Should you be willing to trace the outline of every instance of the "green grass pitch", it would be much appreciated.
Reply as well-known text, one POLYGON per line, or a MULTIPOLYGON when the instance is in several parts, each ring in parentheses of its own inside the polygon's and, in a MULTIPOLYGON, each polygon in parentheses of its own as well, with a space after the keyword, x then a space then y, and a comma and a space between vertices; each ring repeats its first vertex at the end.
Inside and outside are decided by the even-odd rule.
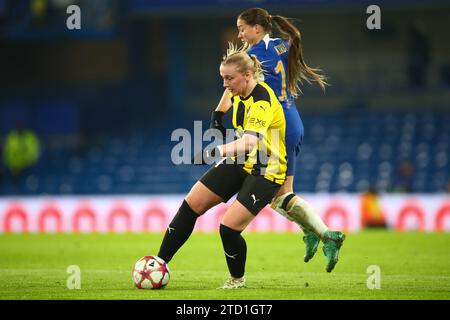
POLYGON ((194 233, 170 263, 171 277, 169 285, 164 290, 139 290, 134 287, 131 277, 131 270, 135 262, 144 255, 156 254, 162 237, 162 233, 136 234, 52 234, 0 235, 0 299, 107 299, 188 300, 193 299, 220 300, 229 299, 233 300, 351 299, 450 299, 450 233, 420 233, 416 232, 398 233, 386 231, 364 231, 356 233, 348 233, 341 251, 340 260, 333 273, 327 273, 321 244, 315 257, 308 263, 303 262, 304 245, 300 233, 244 233, 248 248, 246 272, 247 287, 239 290, 216 290, 227 278, 227 269, 219 234, 194 233), (67 267, 75 264, 81 269, 81 288, 69 290, 67 286, 67 267), (368 278, 374 275, 366 270, 373 264, 380 268, 380 289, 369 289, 367 285, 368 278))

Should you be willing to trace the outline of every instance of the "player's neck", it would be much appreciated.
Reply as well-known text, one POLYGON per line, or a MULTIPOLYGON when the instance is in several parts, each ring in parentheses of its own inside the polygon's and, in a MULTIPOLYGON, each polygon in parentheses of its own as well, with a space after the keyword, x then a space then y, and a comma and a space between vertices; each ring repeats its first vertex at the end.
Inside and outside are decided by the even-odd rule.
POLYGON ((244 91, 241 97, 246 98, 244 99, 248 98, 253 91, 257 84, 258 83, 254 80, 251 81, 250 80, 246 88, 245 93, 244 91))
POLYGON ((266 34, 262 34, 260 35, 255 39, 254 43, 249 46, 252 46, 257 45, 259 42, 263 40, 266 34))

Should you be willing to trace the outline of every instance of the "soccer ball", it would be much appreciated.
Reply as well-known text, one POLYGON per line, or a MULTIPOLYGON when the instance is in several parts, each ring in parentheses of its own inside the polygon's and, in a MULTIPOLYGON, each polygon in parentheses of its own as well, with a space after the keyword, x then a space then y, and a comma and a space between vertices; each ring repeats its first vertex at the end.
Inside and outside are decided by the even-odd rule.
POLYGON ((132 276, 135 284, 137 288, 142 289, 159 289, 164 287, 168 284, 170 277, 170 272, 167 264, 160 258, 156 256, 145 256, 137 261, 133 269, 132 276))

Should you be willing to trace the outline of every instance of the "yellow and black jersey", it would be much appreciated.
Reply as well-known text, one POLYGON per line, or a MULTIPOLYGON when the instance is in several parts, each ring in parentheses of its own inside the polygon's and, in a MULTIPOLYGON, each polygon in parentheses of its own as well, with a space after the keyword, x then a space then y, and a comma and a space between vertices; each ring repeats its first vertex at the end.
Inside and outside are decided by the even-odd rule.
POLYGON ((255 148, 248 154, 242 157, 236 157, 237 163, 241 165, 246 172, 253 175, 262 175, 267 179, 278 184, 283 184, 286 178, 287 162, 285 140, 285 135, 286 123, 282 107, 273 90, 265 82, 258 82, 255 88, 249 96, 244 98, 237 95, 231 98, 233 106, 233 125, 236 129, 236 138, 242 137, 244 133, 256 135, 259 139, 255 148))

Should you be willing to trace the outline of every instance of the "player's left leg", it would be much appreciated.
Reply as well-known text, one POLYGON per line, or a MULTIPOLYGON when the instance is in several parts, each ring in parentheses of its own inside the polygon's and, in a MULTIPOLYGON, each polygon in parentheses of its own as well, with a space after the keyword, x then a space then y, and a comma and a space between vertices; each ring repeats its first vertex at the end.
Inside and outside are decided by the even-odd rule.
MULTIPOLYGON (((323 252, 327 260, 326 271, 331 272, 337 263, 339 258, 339 252, 343 242, 345 240, 345 236, 342 232, 329 230, 312 206, 305 200, 292 193, 291 191, 280 196, 272 203, 272 207, 278 208, 277 212, 283 211, 287 217, 296 222, 301 226, 305 234, 303 238, 306 245, 306 250, 304 258, 304 261, 307 262, 313 257, 317 250, 321 238, 324 244, 323 247, 323 252)), ((282 192, 281 188, 279 194, 282 192)))
POLYGON ((262 176, 257 176, 249 175, 244 181, 235 201, 223 216, 220 227, 220 233, 222 240, 225 255, 229 271, 231 276, 221 288, 226 289, 237 289, 245 286, 245 280, 244 276, 245 272, 246 255, 247 249, 245 239, 240 234, 262 209, 269 203, 280 187, 280 185, 266 179, 262 176))
POLYGON ((315 255, 321 238, 324 243, 323 251, 327 259, 326 271, 331 272, 338 260, 339 250, 345 237, 340 231, 330 231, 311 205, 306 201, 293 193, 293 180, 296 169, 296 160, 299 155, 303 138, 303 126, 301 125, 299 130, 292 133, 286 136, 287 168, 287 178, 285 182, 278 192, 272 204, 272 208, 290 220, 297 223, 304 233, 303 240, 306 246, 304 261, 307 262, 315 255))
MULTIPOLYGON (((286 143, 287 169, 287 175, 286 180, 278 192, 271 206, 276 211, 288 219, 296 223, 303 232, 303 240, 306 246, 304 261, 307 262, 315 255, 320 241, 320 234, 322 225, 318 224, 318 229, 317 231, 315 225, 309 225, 302 215, 292 213, 286 208, 288 203, 295 195, 293 192, 293 181, 296 170, 296 162, 299 155, 303 139, 303 125, 296 110, 290 110, 291 118, 298 118, 297 122, 290 123, 291 127, 298 128, 286 135, 285 141, 286 143)), ((300 208, 305 212, 309 212, 311 208, 300 208)), ((309 215, 314 216, 314 212, 309 215)), ((294 207, 291 205, 290 210, 294 207)))
POLYGON ((298 197, 293 193, 293 176, 288 176, 285 182, 276 195, 271 207, 286 218, 296 223, 304 233, 303 240, 306 246, 304 257, 304 261, 307 262, 314 256, 317 251, 321 235, 328 229, 320 218, 315 212, 311 205, 304 201, 302 201, 295 203, 298 197))
POLYGON ((230 277, 226 281, 224 285, 219 288, 221 289, 236 289, 245 287, 245 269, 247 250, 246 242, 241 233, 250 222, 255 218, 239 201, 235 201, 223 216, 220 226, 220 234, 228 268, 230 273, 230 277))

